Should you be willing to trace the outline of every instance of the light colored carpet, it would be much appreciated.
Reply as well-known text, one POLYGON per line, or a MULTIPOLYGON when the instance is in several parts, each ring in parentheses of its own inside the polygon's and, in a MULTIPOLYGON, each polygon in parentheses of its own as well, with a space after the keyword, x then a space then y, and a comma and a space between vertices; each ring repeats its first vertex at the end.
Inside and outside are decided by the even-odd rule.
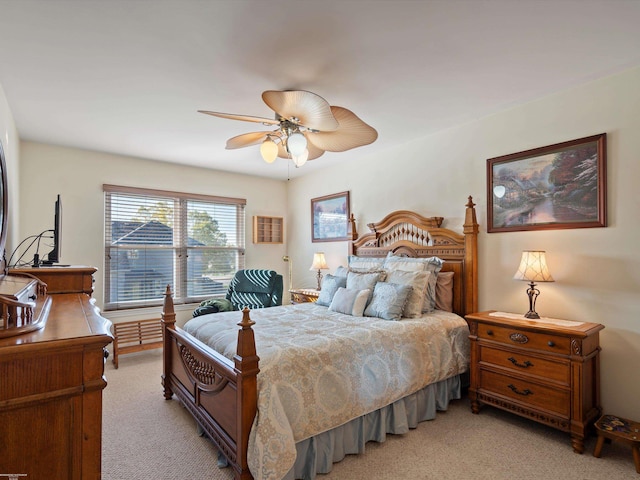
MULTIPOLYGON (((439 414, 436 420, 422 423, 406 435, 389 436, 384 444, 368 443, 365 454, 349 456, 335 466, 330 474, 317 476, 319 480, 475 479, 508 480, 514 479, 611 480, 640 478, 635 469, 630 447, 616 443, 605 445, 600 460, 592 456, 595 438, 589 438, 584 455, 573 454, 569 435, 490 407, 484 407, 479 415, 472 415, 466 398, 451 404, 448 411, 439 414)), ((108 385, 104 392, 103 417, 103 480, 189 479, 228 480, 233 478, 230 469, 217 469, 217 452, 208 440, 197 435, 194 421, 177 400, 164 401, 160 379, 162 369, 160 349, 120 357, 118 370, 114 369, 109 358, 106 369, 108 385)))

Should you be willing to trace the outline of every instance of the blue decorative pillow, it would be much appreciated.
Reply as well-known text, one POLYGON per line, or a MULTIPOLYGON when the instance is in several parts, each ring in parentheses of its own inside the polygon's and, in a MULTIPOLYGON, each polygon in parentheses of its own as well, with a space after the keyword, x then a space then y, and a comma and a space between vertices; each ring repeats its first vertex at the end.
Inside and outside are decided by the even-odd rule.
POLYGON ((338 288, 342 287, 346 287, 346 277, 338 277, 328 274, 323 277, 322 282, 322 287, 316 304, 325 306, 329 307, 338 288))
POLYGON ((363 314, 370 292, 368 289, 362 290, 357 290, 340 287, 334 296, 329 308, 330 311, 361 317, 363 314))
POLYGON ((425 299, 422 310, 423 313, 431 313, 435 308, 435 288, 437 280, 437 275, 445 262, 438 257, 418 258, 395 256, 390 252, 385 259, 384 264, 384 268, 388 270, 395 270, 414 271, 425 270, 432 273, 428 281, 425 299))
POLYGON ((357 272, 349 271, 346 280, 346 288, 350 289, 359 290, 368 289, 370 293, 367 303, 371 300, 375 284, 379 281, 384 281, 385 272, 381 271, 369 272, 357 272))
POLYGON ((412 286, 385 282, 378 282, 375 286, 372 299, 364 311, 365 316, 378 317, 387 320, 400 320, 404 307, 408 297, 412 290, 412 286))

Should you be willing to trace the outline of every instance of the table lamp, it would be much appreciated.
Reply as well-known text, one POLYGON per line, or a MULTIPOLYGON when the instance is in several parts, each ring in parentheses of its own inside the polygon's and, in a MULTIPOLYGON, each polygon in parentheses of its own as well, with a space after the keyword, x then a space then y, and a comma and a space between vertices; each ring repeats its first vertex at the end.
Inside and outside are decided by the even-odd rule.
POLYGON ((528 250, 522 252, 520 264, 516 273, 513 278, 517 280, 529 281, 530 283, 526 292, 529 298, 529 310, 524 316, 531 319, 539 319, 540 317, 535 310, 535 306, 536 300, 540 293, 534 282, 555 282, 550 274, 546 262, 545 251, 532 251, 528 250))
POLYGON ((329 269, 329 268, 326 262, 325 257, 323 252, 314 252, 313 262, 309 270, 317 270, 317 290, 321 290, 321 284, 322 276, 321 269, 329 269))

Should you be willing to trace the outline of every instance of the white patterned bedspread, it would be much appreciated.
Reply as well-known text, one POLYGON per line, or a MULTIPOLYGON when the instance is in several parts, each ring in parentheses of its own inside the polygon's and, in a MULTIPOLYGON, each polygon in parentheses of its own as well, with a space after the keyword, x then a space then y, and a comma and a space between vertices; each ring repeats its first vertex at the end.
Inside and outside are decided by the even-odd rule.
MULTIPOLYGON (((469 364, 469 332, 466 321, 458 315, 439 311, 419 318, 389 321, 368 317, 355 317, 332 312, 328 308, 311 303, 251 310, 260 370, 258 377, 258 410, 250 436, 248 458, 250 471, 256 480, 279 480, 288 472, 296 458, 295 443, 343 424, 355 418, 385 406, 430 384, 466 371, 469 364)), ((225 312, 193 318, 185 324, 184 330, 232 360, 235 353, 241 312, 225 312)))

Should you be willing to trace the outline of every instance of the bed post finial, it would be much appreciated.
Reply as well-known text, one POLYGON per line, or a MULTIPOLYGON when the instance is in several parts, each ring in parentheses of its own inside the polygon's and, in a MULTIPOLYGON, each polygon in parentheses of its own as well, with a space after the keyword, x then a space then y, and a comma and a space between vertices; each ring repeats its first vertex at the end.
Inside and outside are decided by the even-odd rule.
POLYGON ((172 325, 175 324, 175 319, 176 317, 173 300, 172 299, 172 294, 170 285, 168 284, 166 288, 164 296, 163 307, 161 315, 161 319, 163 323, 172 325))
POLYGON ((357 233, 355 217, 353 213, 350 214, 349 223, 349 227, 350 231, 349 234, 350 238, 352 241, 357 239, 358 237, 358 233, 357 233))

